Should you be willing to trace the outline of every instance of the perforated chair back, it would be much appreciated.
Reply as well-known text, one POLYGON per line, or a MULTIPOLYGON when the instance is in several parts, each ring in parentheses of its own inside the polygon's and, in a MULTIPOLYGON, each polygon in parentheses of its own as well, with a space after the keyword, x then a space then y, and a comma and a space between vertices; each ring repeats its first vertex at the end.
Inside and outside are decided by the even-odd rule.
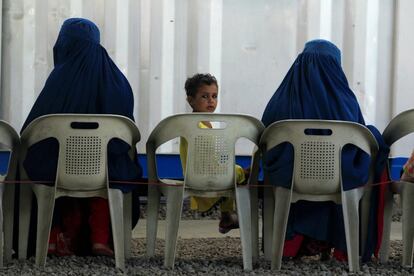
MULTIPOLYGON (((167 227, 165 237, 165 252, 164 265, 168 267, 174 267, 176 244, 180 219, 184 197, 191 195, 206 197, 228 197, 235 198, 238 214, 243 255, 243 265, 245 270, 252 270, 253 254, 256 258, 258 254, 257 242, 258 238, 258 231, 257 214, 253 224, 251 210, 257 210, 257 202, 252 203, 253 194, 258 194, 254 187, 247 187, 243 185, 236 185, 235 160, 235 144, 238 139, 244 137, 257 145, 261 134, 264 128, 263 124, 255 118, 247 115, 236 114, 192 113, 174 115, 162 120, 151 133, 146 145, 147 150, 148 172, 149 183, 161 181, 161 185, 148 185, 147 226, 147 256, 153 256, 155 251, 158 217, 161 195, 166 197, 167 204, 166 219, 167 227), (156 149, 161 145, 177 137, 183 137, 187 143, 187 151, 184 181, 165 179, 159 179, 156 165, 156 149), (206 128, 210 123, 214 128, 206 128)), ((258 169, 254 167, 252 171, 255 176, 258 169)))
MULTIPOLYGON (((366 127, 353 122, 318 120, 286 120, 273 123, 265 129, 260 141, 261 150, 266 152, 276 146, 286 142, 293 146, 294 154, 292 184, 290 188, 279 186, 273 187, 274 197, 274 212, 273 223, 264 222, 264 233, 265 239, 272 243, 272 268, 280 269, 283 253, 283 247, 285 239, 289 213, 291 203, 299 200, 316 201, 331 201, 342 204, 342 208, 345 230, 349 271, 359 271, 359 207, 361 199, 365 190, 364 183, 354 189, 344 190, 342 186, 341 163, 342 150, 346 144, 354 145, 370 155, 371 161, 375 160, 378 146, 374 137, 366 127)), ((269 209, 269 204, 264 203, 264 210, 269 209)), ((365 223, 360 231, 365 231, 365 223)), ((361 208, 363 215, 366 208, 361 208)), ((372 171, 370 167, 369 172, 372 177, 372 171)), ((366 234, 361 234, 363 240, 366 234)), ((366 206, 362 202, 360 206, 366 206)), ((368 182, 373 178, 369 177, 368 182)))
POLYGON ((27 178, 23 164, 29 147, 47 138, 55 138, 59 144, 59 152, 55 185, 51 187, 47 185, 35 184, 28 186, 29 190, 25 186, 21 186, 19 231, 19 257, 26 257, 31 209, 30 203, 32 195, 30 190, 33 190, 37 200, 37 209, 36 252, 35 261, 37 265, 45 266, 47 256, 49 235, 51 228, 55 199, 62 196, 79 197, 97 197, 108 198, 109 209, 116 267, 125 269, 125 258, 130 255, 131 233, 131 193, 125 194, 120 190, 109 187, 107 167, 108 162, 107 149, 110 139, 118 138, 130 145, 130 158, 134 158, 136 144, 141 137, 135 124, 128 118, 116 115, 70 114, 54 114, 40 117, 31 122, 21 135, 22 155, 20 166, 23 179, 27 178))
MULTIPOLYGON (((190 114, 180 114, 171 116, 160 122, 152 132, 147 142, 147 152, 149 164, 155 162, 155 151, 159 146, 168 141, 177 137, 184 137, 188 144, 187 164, 185 174, 185 185, 188 189, 204 191, 221 191, 235 188, 235 144, 238 138, 244 137, 257 144, 261 133, 264 128, 261 122, 255 118, 247 115, 233 114, 192 113, 190 114), (220 127, 216 128, 199 128, 199 122, 219 122, 220 127)), ((158 180, 156 166, 149 166, 149 177, 150 181, 158 180)))
POLYGON ((33 121, 24 131, 21 138, 24 158, 28 148, 32 145, 42 140, 49 138, 55 138, 59 144, 59 153, 56 180, 57 187, 65 190, 90 191, 107 188, 107 146, 109 141, 114 138, 118 138, 133 146, 130 151, 131 157, 134 153, 133 148, 140 139, 140 135, 135 123, 126 117, 115 115, 63 114, 55 114, 40 117, 33 121))
POLYGON ((340 193, 342 187, 341 172, 341 153, 344 146, 348 144, 354 145, 371 155, 371 158, 375 158, 372 154, 376 153, 377 145, 376 141, 371 133, 366 127, 356 123, 341 121, 313 120, 286 120, 272 123, 263 133, 260 144, 265 147, 266 151, 284 142, 292 144, 294 152, 293 190, 298 193, 302 194, 317 195, 326 195, 340 193))

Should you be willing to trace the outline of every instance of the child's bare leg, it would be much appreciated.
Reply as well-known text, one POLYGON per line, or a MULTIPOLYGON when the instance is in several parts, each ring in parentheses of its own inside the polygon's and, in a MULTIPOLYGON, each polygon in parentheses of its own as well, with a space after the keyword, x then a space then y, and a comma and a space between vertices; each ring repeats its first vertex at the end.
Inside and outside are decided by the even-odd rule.
POLYGON ((226 198, 222 204, 221 205, 221 216, 219 226, 219 232, 223 234, 224 234, 230 231, 230 230, 239 228, 239 226, 237 214, 234 210, 234 200, 231 198, 226 198))

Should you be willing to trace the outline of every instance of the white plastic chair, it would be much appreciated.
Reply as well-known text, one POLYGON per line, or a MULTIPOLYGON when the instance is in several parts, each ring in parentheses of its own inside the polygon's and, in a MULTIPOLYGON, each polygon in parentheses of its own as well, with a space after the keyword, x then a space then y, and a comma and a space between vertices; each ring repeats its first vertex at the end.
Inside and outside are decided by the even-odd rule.
MULTIPOLYGON (((261 122, 251 116, 230 114, 194 113, 176 115, 166 118, 155 127, 147 141, 148 177, 150 183, 158 182, 174 186, 148 185, 147 254, 152 257, 155 252, 155 247, 160 197, 162 193, 167 199, 167 227, 164 265, 168 267, 174 267, 175 254, 178 230, 182 208, 183 198, 190 195, 209 197, 235 197, 239 221, 243 254, 244 270, 252 270, 252 258, 257 258, 258 253, 257 240, 259 227, 251 222, 257 222, 257 218, 252 220, 251 216, 257 216, 257 207, 251 208, 251 196, 257 198, 257 190, 241 185, 236 185, 235 170, 235 144, 238 138, 245 137, 257 145, 260 135, 264 128, 261 122), (184 174, 184 182, 180 181, 168 180, 158 178, 155 153, 157 148, 164 143, 172 139, 180 136, 186 139, 188 146, 187 165, 184 174), (225 128, 199 128, 198 124, 203 121, 225 123, 225 128)), ((257 206, 257 200, 253 200, 253 205, 257 206)))
MULTIPOLYGON (((271 193, 265 193, 265 212, 264 220, 269 219, 274 222, 272 226, 268 221, 264 221, 264 233, 265 244, 272 244, 271 268, 280 270, 283 253, 287 223, 291 204, 300 200, 315 201, 333 201, 338 204, 342 204, 346 237, 349 267, 350 271, 359 271, 359 203, 364 191, 364 187, 357 188, 346 191, 342 190, 341 161, 341 152, 343 147, 348 144, 353 144, 367 153, 371 156, 371 160, 375 160, 378 147, 375 139, 369 130, 364 126, 352 122, 317 120, 285 120, 274 123, 265 129, 260 141, 260 146, 263 152, 267 151, 280 144, 286 142, 292 144, 294 151, 294 165, 291 188, 289 189, 279 186, 273 188, 274 203, 266 203, 271 193), (304 130, 322 130, 331 131, 331 135, 316 135, 306 134, 304 130)), ((265 174, 265 184, 269 185, 269 179, 265 174)))
POLYGON ((0 151, 5 152, 10 152, 10 156, 7 171, 4 175, 0 175, 0 253, 0 267, 3 267, 3 259, 7 262, 11 261, 12 255, 13 228, 14 212, 14 202, 15 184, 5 184, 4 181, 14 181, 16 176, 17 160, 19 152, 20 141, 17 133, 7 122, 0 120, 0 151))
MULTIPOLYGON (((131 193, 124 195, 121 190, 109 188, 107 164, 107 146, 109 141, 115 137, 131 145, 130 157, 134 158, 136 144, 140 139, 140 134, 134 122, 126 117, 115 115, 67 114, 55 114, 40 117, 33 121, 24 131, 21 136, 22 150, 22 156, 20 164, 22 179, 28 180, 23 164, 28 148, 35 143, 50 137, 56 138, 59 144, 59 153, 55 185, 51 186, 36 183, 30 185, 37 198, 38 210, 36 248, 36 265, 45 266, 48 247, 48 241, 52 220, 55 199, 62 196, 79 197, 99 197, 108 198, 110 212, 116 267, 125 268, 125 257, 129 257, 131 240, 131 193)), ((21 194, 21 208, 19 258, 26 258, 31 202, 31 196, 30 187, 21 194)))
MULTIPOLYGON (((414 224, 413 215, 414 217, 414 184, 409 182, 401 182, 392 183, 386 191, 385 196, 384 221, 383 236, 380 251, 380 261, 384 263, 388 261, 389 256, 390 238, 391 227, 393 207, 393 195, 398 193, 401 197, 402 211, 402 234, 403 244, 402 265, 412 267, 413 261, 414 224)), ((383 137, 387 145, 391 146, 397 141, 403 137, 414 132, 414 109, 405 111, 394 117, 383 132, 383 137)), ((391 176, 389 164, 388 165, 389 176, 390 174, 391 176)), ((407 149, 407 153, 409 153, 410 149, 407 149)))

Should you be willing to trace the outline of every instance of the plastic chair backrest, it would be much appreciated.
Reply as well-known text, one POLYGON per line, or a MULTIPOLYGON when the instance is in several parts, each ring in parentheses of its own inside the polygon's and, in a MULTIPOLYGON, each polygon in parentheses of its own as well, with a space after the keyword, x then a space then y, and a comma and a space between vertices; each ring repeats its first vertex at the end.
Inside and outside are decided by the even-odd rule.
MULTIPOLYGON (((188 144, 187 155, 187 165, 184 173, 185 183, 185 187, 193 190, 206 191, 219 191, 233 189, 235 184, 235 144, 237 140, 242 137, 246 138, 257 145, 262 131, 264 127, 260 121, 253 117, 246 115, 236 114, 192 113, 188 114, 180 114, 171 116, 161 121, 152 132, 147 142, 147 156, 149 164, 155 164, 155 152, 158 147, 164 143, 177 137, 184 137, 188 144), (199 128, 199 122, 220 122, 220 128, 199 128)), ((149 181, 154 181, 158 180, 157 167, 150 165, 148 173, 149 181)))
MULTIPOLYGON (((394 117, 387 126, 384 131, 382 135, 384 140, 386 144, 390 147, 397 141, 407 135, 414 132, 414 108, 403 112, 394 117)), ((388 175, 391 176, 391 167, 388 159, 387 165, 388 171, 388 175)), ((397 190, 400 188, 396 188, 397 190)))
POLYGON ((294 149, 294 157, 293 190, 300 194, 319 195, 335 194, 341 192, 341 152, 343 147, 348 144, 354 145, 371 155, 371 160, 374 160, 378 146, 374 137, 366 127, 357 123, 341 121, 321 120, 284 120, 272 124, 264 131, 260 142, 262 149, 267 151, 282 143, 287 142, 293 145, 294 149))
POLYGON ((414 108, 403 112, 394 117, 390 122, 385 129, 383 133, 383 137, 386 144, 390 146, 398 140, 407 135, 414 132, 414 108))
POLYGON ((0 120, 0 142, 1 150, 4 151, 10 151, 10 155, 8 165, 7 163, 7 168, 8 168, 7 172, 3 175, 0 174, 0 180, 3 181, 5 180, 8 174, 8 173, 12 171, 11 167, 14 166, 14 169, 17 165, 16 163, 17 161, 17 157, 19 149, 20 141, 19 136, 12 126, 11 126, 6 122, 2 120, 0 120))
POLYGON ((40 117, 30 123, 21 135, 22 151, 22 158, 24 158, 29 147, 34 144, 47 138, 55 138, 59 144, 59 151, 58 164, 56 178, 56 187, 67 190, 86 191, 90 191, 102 189, 107 187, 107 147, 108 143, 111 139, 116 138, 123 140, 131 146, 130 155, 133 156, 135 145, 140 139, 140 134, 134 122, 125 117, 117 115, 71 114, 54 114, 40 117))

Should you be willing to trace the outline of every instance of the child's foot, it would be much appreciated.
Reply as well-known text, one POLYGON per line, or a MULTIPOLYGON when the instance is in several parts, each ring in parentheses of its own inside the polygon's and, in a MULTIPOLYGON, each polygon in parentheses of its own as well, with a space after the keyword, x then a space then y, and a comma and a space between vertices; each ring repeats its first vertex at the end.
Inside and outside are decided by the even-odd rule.
POLYGON ((220 221, 219 226, 219 232, 223 234, 225 234, 229 232, 230 230, 239 228, 238 218, 236 213, 234 212, 222 212, 220 221))
POLYGON ((96 256, 114 256, 114 252, 113 251, 108 245, 100 243, 94 243, 92 246, 92 254, 96 256))

